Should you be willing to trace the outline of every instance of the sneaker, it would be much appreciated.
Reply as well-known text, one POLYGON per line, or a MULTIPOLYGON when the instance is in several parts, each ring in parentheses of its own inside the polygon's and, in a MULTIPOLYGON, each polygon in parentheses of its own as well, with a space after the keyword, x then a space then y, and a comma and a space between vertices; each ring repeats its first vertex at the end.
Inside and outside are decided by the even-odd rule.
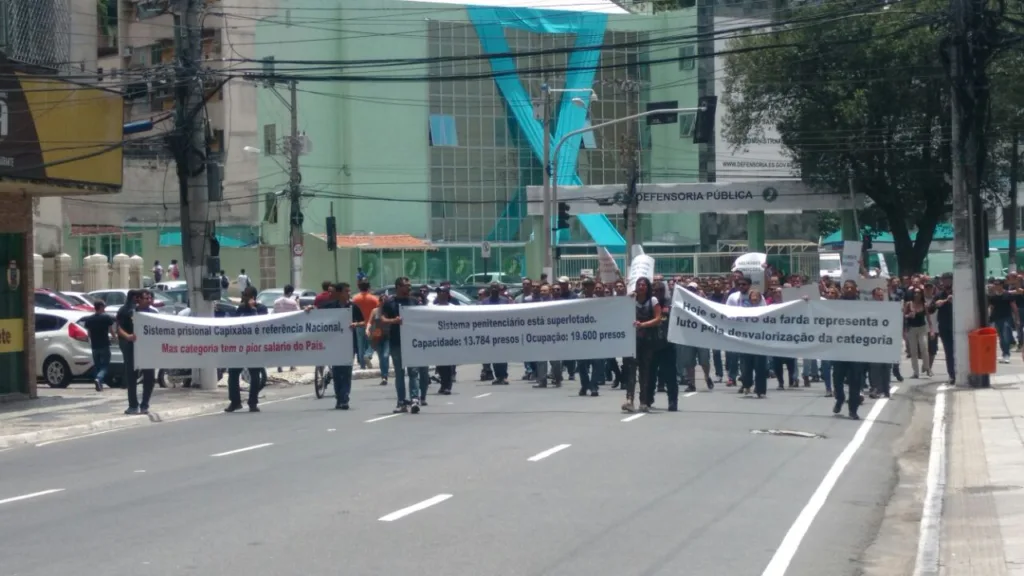
POLYGON ((715 385, 715 384, 711 377, 707 376, 705 380, 706 384, 708 390, 713 390, 715 385))
POLYGON ((407 408, 409 407, 404 404, 399 404, 393 411, 394 414, 407 413, 408 413, 409 409, 407 408))
POLYGON ((101 381, 96 379, 95 384, 95 390, 100 393, 103 389, 103 385, 101 381))
POLYGON ((226 408, 225 408, 224 412, 228 413, 232 413, 241 409, 243 405, 237 404, 231 404, 226 408))
POLYGON ((419 400, 419 405, 424 407, 428 405, 426 397, 421 397, 420 402, 419 400))
POLYGON ((590 396, 593 397, 598 397, 599 395, 599 394, 598 390, 593 390, 590 392, 590 396))
POLYGON ((388 381, 385 377, 384 379, 382 379, 379 385, 382 386, 386 386, 388 385, 388 381))
POLYGON ((349 410, 349 404, 347 403, 342 403, 337 406, 337 409, 344 410, 349 410))
POLYGON ((139 409, 137 408, 129 408, 125 410, 124 414, 127 415, 138 415, 139 413, 139 409))
POLYGON ((420 411, 420 403, 419 399, 414 399, 410 408, 409 409, 412 414, 418 414, 420 411))
POLYGON ((248 411, 251 413, 257 413, 261 411, 256 405, 251 405, 253 406, 249 406, 248 411))

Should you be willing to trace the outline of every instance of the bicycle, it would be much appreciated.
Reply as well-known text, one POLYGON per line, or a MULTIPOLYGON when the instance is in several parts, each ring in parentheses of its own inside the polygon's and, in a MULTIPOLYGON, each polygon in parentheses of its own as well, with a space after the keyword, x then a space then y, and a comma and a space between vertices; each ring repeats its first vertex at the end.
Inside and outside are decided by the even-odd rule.
POLYGON ((317 399, 323 398, 328 387, 333 378, 332 370, 326 366, 316 366, 314 374, 314 385, 315 395, 317 399))

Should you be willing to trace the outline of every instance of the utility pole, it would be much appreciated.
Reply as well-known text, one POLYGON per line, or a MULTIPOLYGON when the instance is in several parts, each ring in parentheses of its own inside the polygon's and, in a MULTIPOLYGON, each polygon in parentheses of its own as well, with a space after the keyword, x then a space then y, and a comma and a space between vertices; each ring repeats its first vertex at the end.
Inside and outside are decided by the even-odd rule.
MULTIPOLYGON (((170 141, 175 155, 179 187, 182 246, 185 277, 190 292, 189 301, 193 316, 213 317, 214 304, 203 297, 203 280, 208 274, 206 258, 211 255, 211 239, 214 235, 215 223, 210 221, 209 190, 206 172, 208 157, 206 120, 203 111, 205 100, 200 64, 202 60, 201 43, 202 31, 200 19, 202 0, 179 0, 174 16, 175 24, 176 76, 175 87, 175 134, 170 141)), ((216 389, 216 370, 195 369, 191 379, 203 389, 216 389)))
POLYGON ((556 278, 554 268, 554 258, 556 247, 554 243, 551 199, 551 160, 550 156, 551 138, 550 122, 551 124, 549 85, 543 80, 541 87, 541 97, 543 140, 543 217, 543 238, 545 249, 543 272, 548 275, 548 281, 551 282, 556 278))
POLYGON ((1017 272, 1016 257, 1017 250, 1018 200, 1019 160, 1019 133, 1015 126, 1012 131, 1010 177, 1010 187, 1009 191, 1010 197, 1010 215, 1007 220, 1007 224, 1009 229, 1008 236, 1008 264, 1009 272, 1013 273, 1017 272))
POLYGON ((299 165, 299 158, 302 146, 299 139, 298 126, 297 83, 293 79, 289 84, 290 100, 289 108, 290 116, 290 134, 288 146, 289 154, 290 239, 291 251, 291 283, 297 289, 302 287, 304 243, 303 228, 304 216, 301 210, 301 175, 299 165))
MULTIPOLYGON (((639 158, 636 133, 636 122, 630 121, 627 125, 627 134, 621 142, 620 149, 621 160, 626 170, 627 186, 627 193, 625 213, 626 239, 625 269, 629 270, 632 260, 632 249, 637 244, 638 210, 637 183, 639 176, 639 158)), ((626 94, 627 114, 632 114, 633 94, 633 86, 628 84, 624 86, 626 94)))
POLYGON ((951 86, 951 127, 954 248, 954 352, 956 363, 956 382, 974 387, 988 386, 988 376, 970 375, 968 334, 983 325, 987 315, 987 305, 985 289, 985 261, 988 251, 984 243, 984 213, 980 192, 981 147, 988 106, 987 82, 985 71, 991 55, 991 48, 986 44, 984 12, 985 0, 951 0, 952 26, 948 57, 951 86))

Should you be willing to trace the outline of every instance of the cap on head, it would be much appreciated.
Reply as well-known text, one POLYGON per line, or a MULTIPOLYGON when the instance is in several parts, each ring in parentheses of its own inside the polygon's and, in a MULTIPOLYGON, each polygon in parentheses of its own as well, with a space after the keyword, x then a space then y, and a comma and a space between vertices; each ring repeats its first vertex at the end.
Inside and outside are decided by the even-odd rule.
POLYGON ((565 276, 562 276, 558 278, 558 282, 564 284, 568 284, 570 281, 569 277, 565 276))

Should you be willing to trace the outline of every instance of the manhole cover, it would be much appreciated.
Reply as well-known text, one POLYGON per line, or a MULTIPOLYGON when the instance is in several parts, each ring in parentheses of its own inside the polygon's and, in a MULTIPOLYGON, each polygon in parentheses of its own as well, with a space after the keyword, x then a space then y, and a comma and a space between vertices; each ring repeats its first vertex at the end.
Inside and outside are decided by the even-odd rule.
POLYGON ((780 436, 784 436, 804 438, 821 439, 825 438, 825 436, 819 434, 802 431, 774 429, 756 429, 751 431, 752 434, 760 434, 780 436))
POLYGON ((1018 490, 1022 488, 1021 486, 1007 485, 1001 486, 990 485, 986 486, 965 487, 963 491, 970 494, 984 494, 1018 490))

